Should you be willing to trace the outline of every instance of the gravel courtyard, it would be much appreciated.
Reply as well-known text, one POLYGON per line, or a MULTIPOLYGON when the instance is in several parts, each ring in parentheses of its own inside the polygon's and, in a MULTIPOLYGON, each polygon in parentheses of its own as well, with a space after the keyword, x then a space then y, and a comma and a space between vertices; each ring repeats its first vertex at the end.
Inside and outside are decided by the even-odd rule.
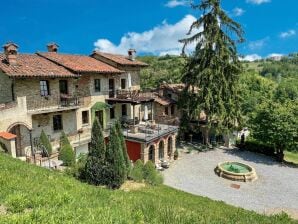
POLYGON ((194 151, 190 154, 184 153, 180 153, 180 158, 172 164, 170 168, 164 171, 165 183, 167 185, 194 194, 208 197, 215 200, 225 201, 226 203, 262 213, 270 214, 280 212, 282 209, 295 218, 298 218, 298 168, 294 168, 276 163, 272 158, 245 151, 240 151, 236 149, 218 149, 206 152, 200 152, 194 151), (243 162, 254 167, 259 178, 254 182, 250 183, 237 182, 224 179, 219 177, 214 173, 214 169, 218 163, 225 161, 234 161, 243 162), (231 183, 239 184, 241 188, 237 189, 231 187, 231 183))

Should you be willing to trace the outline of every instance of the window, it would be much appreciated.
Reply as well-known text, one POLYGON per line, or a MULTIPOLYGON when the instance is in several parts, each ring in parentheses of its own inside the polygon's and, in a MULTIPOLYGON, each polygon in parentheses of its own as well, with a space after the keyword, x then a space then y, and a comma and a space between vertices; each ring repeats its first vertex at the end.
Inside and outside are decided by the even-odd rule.
POLYGON ((172 98, 172 94, 170 93, 167 94, 168 98, 172 98))
POLYGON ((59 80, 59 84, 60 94, 68 94, 68 84, 67 80, 59 80))
POLYGON ((121 79, 121 89, 126 89, 126 79, 121 79))
POLYGON ((45 80, 41 80, 40 83, 40 92, 41 96, 48 96, 50 95, 49 88, 49 81, 45 80))
POLYGON ((53 118, 53 127, 54 131, 58 131, 63 129, 62 120, 62 115, 54 115, 53 118))
POLYGON ((98 79, 95 79, 94 82, 94 88, 95 92, 100 92, 101 90, 101 82, 100 81, 102 80, 98 79))
POLYGON ((127 116, 127 105, 126 104, 122 104, 122 116, 127 116))
POLYGON ((82 111, 82 124, 88 124, 89 122, 89 111, 82 111))
POLYGON ((165 107, 165 115, 168 115, 169 114, 168 107, 165 107))
POLYGON ((110 107, 110 119, 114 119, 115 117, 115 110, 113 106, 111 109, 110 107))
POLYGON ((175 111, 175 105, 171 105, 171 115, 174 115, 175 111))

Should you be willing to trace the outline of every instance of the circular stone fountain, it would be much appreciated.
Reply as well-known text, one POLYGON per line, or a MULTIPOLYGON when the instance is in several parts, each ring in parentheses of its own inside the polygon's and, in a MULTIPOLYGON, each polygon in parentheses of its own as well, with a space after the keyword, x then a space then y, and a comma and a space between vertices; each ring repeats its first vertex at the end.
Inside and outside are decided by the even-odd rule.
POLYGON ((242 181, 244 182, 253 181, 257 179, 257 176, 254 168, 248 165, 242 163, 236 162, 222 162, 224 163, 219 163, 215 169, 216 175, 217 173, 220 177, 224 177, 224 178, 236 181, 242 181))

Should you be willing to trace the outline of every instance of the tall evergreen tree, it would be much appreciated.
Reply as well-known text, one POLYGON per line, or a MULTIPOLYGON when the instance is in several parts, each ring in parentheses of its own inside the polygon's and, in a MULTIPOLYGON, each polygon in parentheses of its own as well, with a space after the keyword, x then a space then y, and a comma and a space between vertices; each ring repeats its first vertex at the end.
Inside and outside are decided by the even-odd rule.
POLYGON ((91 141, 87 158, 85 166, 85 172, 84 172, 86 180, 91 184, 98 185, 103 185, 107 184, 107 166, 105 160, 106 148, 103 134, 102 129, 97 119, 94 120, 91 133, 91 141))
POLYGON ((123 152, 120 140, 115 126, 112 126, 110 133, 110 135, 107 153, 106 161, 108 165, 109 179, 107 185, 111 188, 119 188, 124 182, 126 178, 126 170, 125 163, 123 155, 123 152))
POLYGON ((60 148, 61 148, 65 145, 71 144, 70 143, 68 139, 67 136, 64 131, 61 132, 60 141, 60 148))
POLYGON ((179 41, 184 44, 183 53, 187 45, 195 43, 196 45, 195 50, 192 55, 188 58, 188 62, 185 68, 185 73, 183 77, 183 81, 186 85, 183 93, 181 96, 179 105, 182 111, 183 119, 181 129, 183 131, 187 130, 190 121, 198 118, 200 112, 204 111, 207 116, 209 126, 216 123, 217 128, 223 131, 227 132, 236 126, 241 116, 240 109, 240 101, 238 85, 239 76, 242 69, 237 52, 236 44, 243 41, 243 32, 240 25, 228 17, 228 16, 220 6, 221 0, 201 0, 200 4, 192 4, 192 9, 201 10, 203 15, 192 24, 188 33, 191 36, 179 41), (195 29, 197 32, 192 34, 195 29))
POLYGON ((127 175, 129 175, 131 170, 131 163, 128 155, 125 139, 122 131, 121 124, 118 120, 115 125, 117 133, 120 140, 121 146, 122 146, 123 156, 126 168, 127 175))
MULTIPOLYGON (((43 129, 40 136, 40 145, 44 147, 47 151, 47 152, 49 156, 52 152, 52 146, 47 135, 45 133, 43 129)), ((47 156, 46 154, 45 156, 47 156)))

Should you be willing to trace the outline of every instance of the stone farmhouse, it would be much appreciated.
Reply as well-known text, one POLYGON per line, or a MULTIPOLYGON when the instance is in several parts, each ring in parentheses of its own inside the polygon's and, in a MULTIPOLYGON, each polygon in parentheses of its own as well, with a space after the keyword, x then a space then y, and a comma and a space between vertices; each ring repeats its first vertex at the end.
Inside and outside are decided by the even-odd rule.
POLYGON ((148 65, 135 59, 136 50, 129 50, 127 55, 116 55, 95 51, 90 55, 63 54, 59 52, 59 46, 53 42, 47 45, 47 52, 38 52, 34 54, 22 54, 18 52, 18 46, 13 43, 8 43, 3 46, 4 52, 0 54, 0 142, 13 157, 25 158, 29 160, 35 155, 39 144, 39 137, 42 130, 46 133, 55 151, 59 151, 59 140, 62 130, 67 134, 77 155, 88 152, 88 146, 91 139, 91 130, 92 122, 97 118, 102 126, 106 137, 108 138, 111 125, 117 118, 121 121, 130 159, 134 161, 141 158, 144 162, 151 160, 155 163, 173 158, 176 142, 177 126, 160 124, 154 120, 155 109, 153 93, 145 93, 140 90, 140 70, 148 65))

